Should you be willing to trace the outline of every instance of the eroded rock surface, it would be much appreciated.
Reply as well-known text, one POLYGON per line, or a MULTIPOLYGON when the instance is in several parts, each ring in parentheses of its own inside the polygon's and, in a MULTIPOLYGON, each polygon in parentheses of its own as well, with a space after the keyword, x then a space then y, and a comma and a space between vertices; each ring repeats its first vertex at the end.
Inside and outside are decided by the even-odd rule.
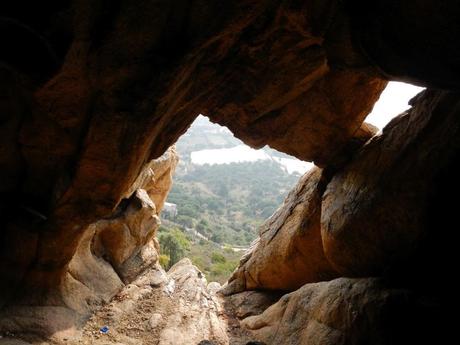
MULTIPOLYGON (((442 265, 443 250, 432 245, 440 245, 439 241, 433 241, 435 235, 439 230, 438 225, 445 221, 438 218, 437 225, 432 217, 433 211, 439 209, 440 196, 449 192, 444 187, 440 188, 446 175, 455 173, 458 163, 460 98, 459 94, 439 91, 426 91, 414 99, 412 108, 395 119, 385 127, 382 134, 373 138, 354 158, 352 162, 334 176, 325 193, 322 205, 322 237, 326 256, 338 271, 345 275, 366 276, 384 273, 396 267, 413 261, 416 254, 429 255, 436 253, 432 259, 442 265), (424 244, 428 238, 433 242, 424 244)), ((451 181, 450 190, 457 190, 458 181, 451 181)), ((451 219, 453 215, 449 213, 443 216, 451 219)), ((413 271, 413 266, 408 270, 413 271)))
POLYGON ((252 339, 245 331, 241 330, 236 319, 225 311, 223 300, 215 294, 220 285, 216 283, 208 284, 203 274, 187 259, 183 259, 175 265, 166 273, 159 267, 151 267, 142 274, 134 281, 124 287, 109 303, 98 310, 81 331, 69 336, 64 343, 71 345, 83 344, 92 345, 115 345, 119 344, 130 345, 194 345, 206 340, 215 345, 243 345, 252 339), (104 326, 108 326, 108 331, 105 335, 99 331, 104 326))
MULTIPOLYGON (((450 298, 449 284, 437 282, 453 275, 456 249, 449 233, 457 211, 454 204, 446 204, 449 194, 458 195, 458 93, 430 90, 416 102, 414 110, 396 120, 356 154, 367 128, 361 124, 386 84, 385 77, 416 82, 423 86, 459 89, 459 4, 457 0, 297 1, 244 0, 227 2, 151 0, 30 2, 19 0, 0 3, 0 146, 0 307, 0 329, 53 336, 62 340, 77 331, 88 313, 103 305, 141 271, 154 268, 158 250, 153 237, 158 215, 166 194, 174 160, 165 158, 150 164, 170 147, 200 112, 229 127, 240 139, 256 148, 267 144, 323 167, 332 179, 320 207, 320 183, 294 193, 282 210, 268 224, 257 247, 233 281, 236 292, 246 288, 293 289, 307 281, 326 279, 312 264, 327 265, 324 256, 340 274, 363 276, 384 274, 400 285, 430 292, 428 299, 437 305, 437 297, 450 298), (317 220, 321 216, 321 249, 317 220), (155 182, 150 171, 158 171, 155 182)), ((347 310, 326 308, 347 298, 346 288, 376 299, 374 309, 357 295, 349 304, 369 307, 370 321, 386 302, 385 294, 371 283, 341 281, 306 287, 305 291, 326 289, 324 319, 311 318, 311 310, 297 316, 299 321, 314 319, 313 330, 337 343, 365 339, 368 334, 358 328, 348 332, 347 310), (345 327, 343 332, 333 329, 341 324, 345 327)), ((147 321, 152 328, 165 320, 154 312, 147 321)), ((299 340, 286 330, 286 339, 299 340)), ((209 325, 193 320, 193 325, 209 325)), ((266 339, 278 339, 274 333, 266 339)))
POLYGON ((301 178, 297 185, 290 193, 282 205, 259 230, 261 236, 247 254, 243 257, 238 268, 224 288, 222 293, 229 294, 247 290, 260 289, 283 290, 292 291, 309 282, 314 282, 331 279, 337 274, 325 257, 323 251, 320 222, 322 195, 328 182, 328 178, 321 168, 314 168, 301 178))
POLYGON ((396 344, 419 343, 427 344, 439 337, 445 340, 446 336, 438 334, 429 325, 434 325, 436 317, 432 313, 435 309, 417 298, 413 293, 406 289, 389 287, 382 281, 378 279, 353 279, 341 278, 332 281, 312 284, 308 284, 296 291, 282 297, 280 301, 270 307, 260 315, 248 317, 242 323, 256 338, 269 344, 310 345, 321 345, 396 344), (420 332, 421 327, 427 327, 426 332, 420 332))
MULTIPOLYGON (((66 2, 35 8, 35 16, 29 17, 11 7, 5 12, 9 20, 2 19, 2 27, 13 35, 25 35, 44 52, 29 71, 26 63, 18 64, 10 57, 17 54, 26 59, 20 46, 10 45, 5 49, 2 89, 15 90, 5 93, 2 112, 8 115, 2 123, 3 143, 12 148, 0 154, 4 200, 15 200, 2 204, 6 214, 2 246, 19 250, 2 253, 2 262, 15 263, 22 268, 18 273, 10 272, 6 263, 1 274, 9 279, 7 285, 28 284, 30 289, 50 290, 60 283, 89 225, 115 217, 133 193, 132 188, 148 161, 162 155, 188 127, 198 113, 206 114, 215 121, 228 126, 238 137, 256 148, 267 144, 301 158, 313 160, 322 165, 338 160, 381 92, 386 83, 354 46, 347 14, 337 1, 268 3, 264 1, 239 1, 217 6, 201 0, 188 5, 175 1, 143 1, 135 6, 129 0, 118 3, 75 1, 72 6, 66 2)), ((127 254, 114 248, 106 253, 114 260, 124 260, 127 254)))
POLYGON ((127 284, 136 278, 143 271, 157 266, 159 247, 154 237, 159 226, 159 214, 172 184, 172 178, 178 159, 173 146, 160 158, 151 162, 145 166, 139 178, 131 188, 132 194, 119 208, 113 217, 93 223, 86 229, 74 255, 58 285, 51 291, 45 291, 40 295, 31 294, 31 298, 7 305, 0 313, 0 332, 23 333, 30 336, 43 334, 51 336, 60 341, 74 333, 77 329, 94 310, 106 303, 127 284))

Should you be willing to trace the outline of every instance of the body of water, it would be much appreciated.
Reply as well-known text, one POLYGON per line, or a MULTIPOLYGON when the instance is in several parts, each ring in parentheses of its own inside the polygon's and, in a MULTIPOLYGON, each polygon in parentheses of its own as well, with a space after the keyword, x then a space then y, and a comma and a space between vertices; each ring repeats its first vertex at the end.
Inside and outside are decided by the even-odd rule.
POLYGON ((218 164, 223 164, 245 162, 252 162, 260 160, 272 160, 277 162, 286 169, 287 172, 291 174, 295 172, 302 174, 304 173, 313 167, 313 163, 301 161, 294 158, 285 158, 275 157, 262 150, 256 150, 244 145, 239 145, 231 148, 215 149, 209 149, 191 152, 191 162, 198 165, 211 164, 209 165, 218 164))

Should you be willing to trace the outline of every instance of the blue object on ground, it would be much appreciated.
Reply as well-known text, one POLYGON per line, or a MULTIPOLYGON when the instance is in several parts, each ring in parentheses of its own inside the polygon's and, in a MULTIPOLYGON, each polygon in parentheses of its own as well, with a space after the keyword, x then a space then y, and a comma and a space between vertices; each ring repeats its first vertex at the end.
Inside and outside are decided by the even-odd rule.
POLYGON ((100 328, 100 332, 103 334, 107 334, 109 330, 109 327, 108 326, 104 326, 100 328))

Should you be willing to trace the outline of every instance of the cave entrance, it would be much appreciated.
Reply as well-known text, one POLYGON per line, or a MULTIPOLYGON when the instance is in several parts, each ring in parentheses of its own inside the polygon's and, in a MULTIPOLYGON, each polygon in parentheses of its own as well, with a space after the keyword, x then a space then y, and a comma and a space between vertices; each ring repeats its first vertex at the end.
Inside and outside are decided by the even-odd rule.
MULTIPOLYGON (((180 159, 175 174, 172 188, 161 214, 162 224, 158 233, 158 237, 162 251, 160 261, 163 267, 167 269, 184 257, 188 257, 206 276, 209 281, 225 282, 236 267, 242 254, 247 250, 258 235, 258 227, 275 212, 302 175, 313 167, 313 163, 300 161, 296 158, 272 149, 267 146, 259 150, 254 150, 235 137, 228 128, 212 123, 205 115, 199 115, 189 129, 176 143, 176 149, 180 159)), ((397 82, 390 82, 366 120, 381 130, 391 119, 409 108, 408 101, 423 88, 397 82)))
POLYGON ((302 174, 309 170, 313 164, 274 150, 267 146, 259 150, 254 150, 235 137, 228 128, 213 123, 205 116, 199 115, 189 129, 175 144, 180 160, 175 172, 173 185, 161 215, 162 221, 158 236, 162 250, 161 263, 167 269, 183 257, 188 257, 206 276, 208 280, 224 283, 236 267, 241 256, 256 238, 258 228, 282 203, 289 190, 294 186, 302 174))
POLYGON ((381 130, 395 117, 402 113, 411 107, 409 103, 412 98, 424 89, 424 88, 410 84, 401 82, 389 82, 387 86, 382 93, 379 99, 375 104, 371 113, 366 117, 365 121, 377 127, 381 130))

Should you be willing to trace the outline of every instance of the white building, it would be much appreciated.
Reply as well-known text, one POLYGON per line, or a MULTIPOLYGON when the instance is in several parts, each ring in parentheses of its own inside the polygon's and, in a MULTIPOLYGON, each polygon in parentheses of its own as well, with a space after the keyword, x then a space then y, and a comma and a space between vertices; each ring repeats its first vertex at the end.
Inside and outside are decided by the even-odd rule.
POLYGON ((162 212, 165 215, 167 215, 167 218, 174 219, 177 215, 178 211, 177 210, 177 205, 173 203, 171 203, 165 202, 163 207, 162 212))

